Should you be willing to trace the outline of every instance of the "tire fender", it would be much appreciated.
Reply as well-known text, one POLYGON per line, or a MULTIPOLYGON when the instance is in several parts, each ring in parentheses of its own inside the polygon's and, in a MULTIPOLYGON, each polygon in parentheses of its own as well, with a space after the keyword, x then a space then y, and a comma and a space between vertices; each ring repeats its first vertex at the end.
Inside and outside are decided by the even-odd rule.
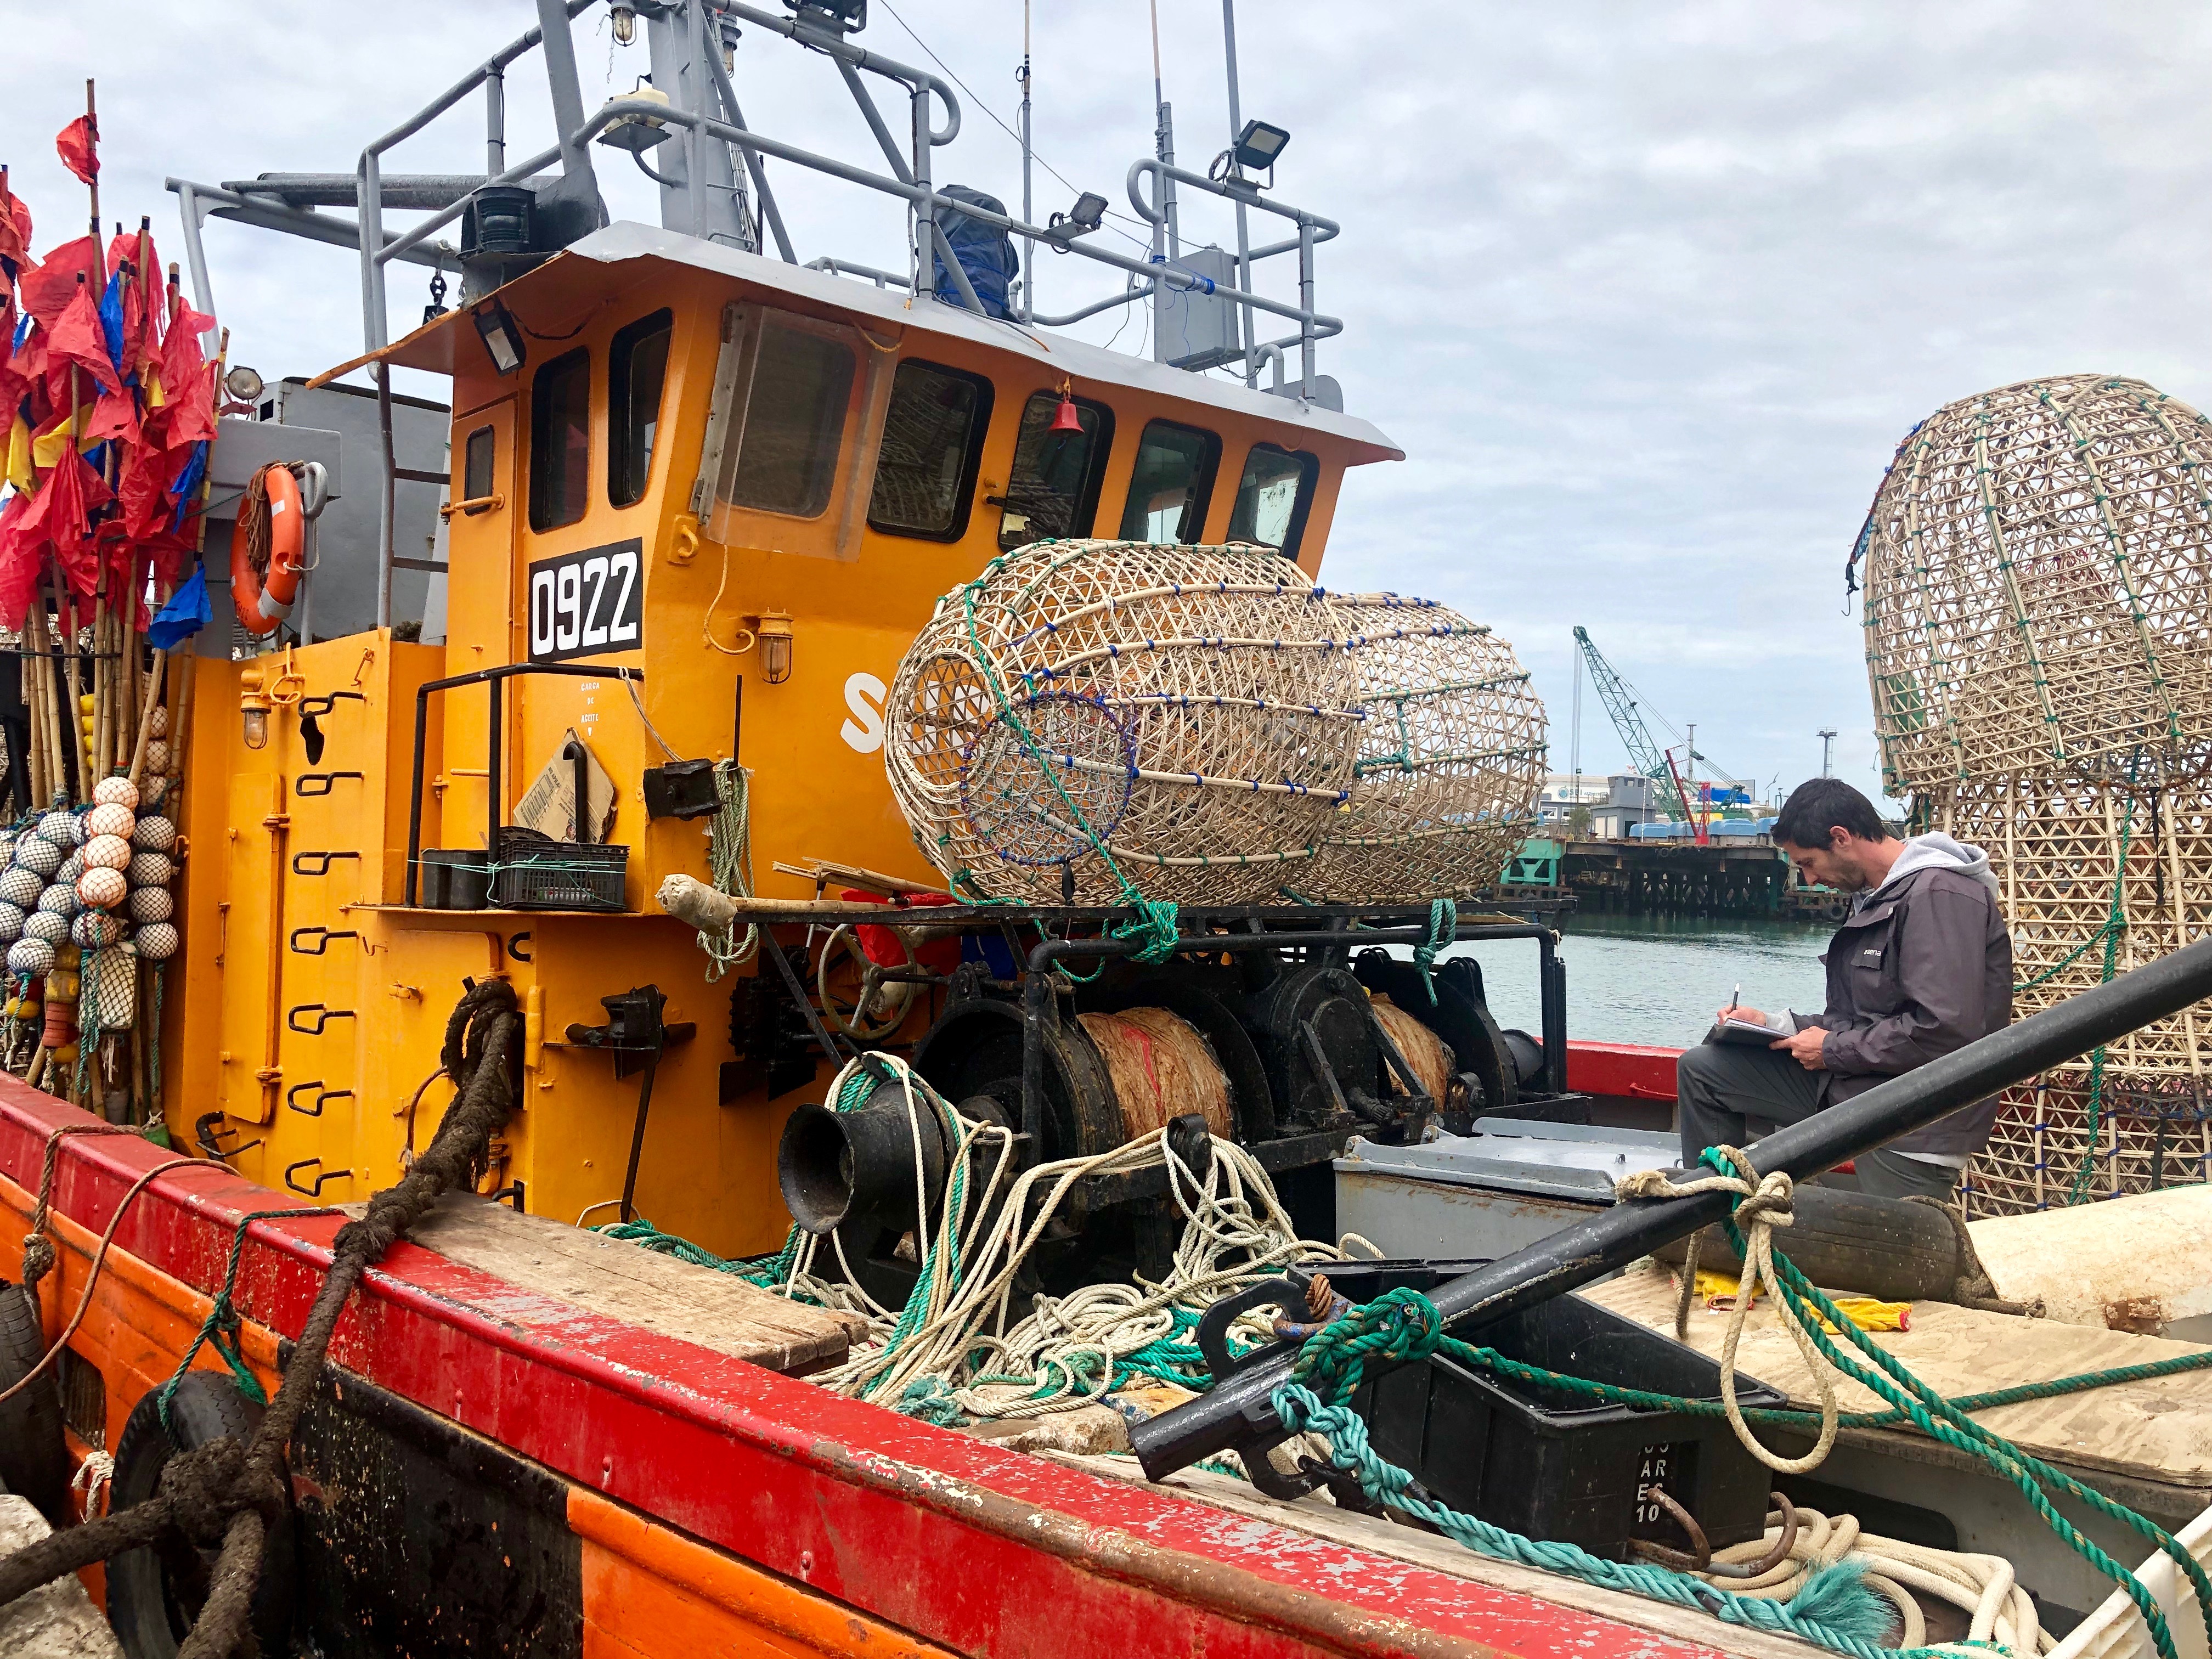
MULTIPOLYGON (((161 1423, 158 1388, 143 1395, 130 1414, 116 1447, 109 1507, 113 1513, 152 1497, 171 1458, 228 1435, 247 1439, 259 1425, 264 1408, 246 1400, 228 1374, 204 1370, 188 1372, 172 1398, 167 1429, 161 1423)), ((106 1592, 108 1619, 130 1659, 174 1659, 187 1626, 185 1614, 196 1616, 199 1607, 178 1593, 180 1565, 175 1553, 191 1549, 191 1545, 174 1540, 167 1547, 148 1547, 125 1553, 107 1564, 106 1592)), ((252 1600, 253 1625, 264 1655, 287 1653, 293 1595, 294 1544, 289 1514, 267 1537, 252 1600)), ((212 1571, 216 1552, 200 1552, 203 1571, 212 1571)))
MULTIPOLYGON (((0 1406, 0 1488, 28 1499, 56 1529, 75 1520, 70 1510, 70 1460, 64 1439, 58 1371, 51 1369, 27 1389, 0 1406)), ((38 1305, 29 1289, 0 1279, 0 1393, 14 1386, 36 1367, 45 1355, 45 1346, 38 1305)))

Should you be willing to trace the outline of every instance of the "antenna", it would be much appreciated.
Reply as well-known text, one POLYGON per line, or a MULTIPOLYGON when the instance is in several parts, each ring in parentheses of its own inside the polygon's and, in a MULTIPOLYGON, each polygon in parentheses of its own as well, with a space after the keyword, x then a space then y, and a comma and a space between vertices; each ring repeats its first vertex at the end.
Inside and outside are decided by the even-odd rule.
POLYGON ((1820 775, 1824 779, 1832 775, 1831 763, 1832 744, 1838 733, 1835 728, 1822 728, 1816 734, 1823 742, 1823 757, 1820 775))

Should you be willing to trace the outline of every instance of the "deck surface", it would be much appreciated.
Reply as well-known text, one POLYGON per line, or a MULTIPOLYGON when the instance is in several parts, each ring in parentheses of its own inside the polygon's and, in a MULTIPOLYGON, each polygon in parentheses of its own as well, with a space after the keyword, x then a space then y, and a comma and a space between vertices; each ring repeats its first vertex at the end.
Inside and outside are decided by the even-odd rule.
POLYGON ((866 1324, 856 1316, 816 1308, 770 1294, 738 1278, 546 1218, 527 1215, 470 1194, 447 1194, 409 1234, 410 1243, 532 1294, 483 1310, 522 1325, 548 1324, 530 1310, 534 1298, 550 1298, 781 1372, 801 1375, 842 1361, 866 1324))
MULTIPOLYGON (((2184 1488, 2212 1488, 2212 1390, 2203 1371, 2166 1376, 1978 1412, 1975 1420, 2033 1454, 2073 1468, 2184 1488)), ((1951 1398, 2203 1351, 2200 1345, 1922 1301, 1911 1305, 1909 1331, 1876 1334, 1874 1340, 1929 1384, 1951 1398)), ((1790 1336, 1763 1303, 1750 1316, 1738 1353, 1739 1370, 1789 1394, 1794 1405, 1817 1409, 1817 1391, 1790 1336)), ((1671 1273, 1652 1267, 1582 1291, 1587 1298, 1671 1335, 1675 1300, 1671 1273)), ((1727 1318, 1699 1309, 1692 1312, 1687 1337, 1692 1346, 1717 1358, 1727 1318)), ((1882 1410, 1887 1404, 1855 1382, 1838 1380, 1838 1404, 1846 1412, 1882 1410)), ((1887 1440, 1939 1449, 1917 1433, 1870 1430, 1887 1440)))

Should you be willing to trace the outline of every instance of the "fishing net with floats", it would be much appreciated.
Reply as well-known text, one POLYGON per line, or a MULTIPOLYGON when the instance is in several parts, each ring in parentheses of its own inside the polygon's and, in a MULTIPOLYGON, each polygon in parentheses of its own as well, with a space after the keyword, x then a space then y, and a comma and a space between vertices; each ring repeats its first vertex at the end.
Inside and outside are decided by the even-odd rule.
POLYGON ((2197 410, 2130 377, 2081 374, 2019 383, 1948 404, 1914 428, 1899 448, 1862 532, 1867 657, 1887 783, 1896 793, 2033 772, 2113 780, 2201 775, 2212 763, 2212 594, 2207 580, 2207 543, 2212 543, 2212 428, 2197 410))

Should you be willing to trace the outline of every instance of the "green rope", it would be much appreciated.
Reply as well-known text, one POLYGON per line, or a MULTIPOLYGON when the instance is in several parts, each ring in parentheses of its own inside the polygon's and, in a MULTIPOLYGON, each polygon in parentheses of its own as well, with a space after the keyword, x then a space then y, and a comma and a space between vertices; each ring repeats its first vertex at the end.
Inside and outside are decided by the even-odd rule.
MULTIPOLYGON (((2163 1613, 2144 1585, 2059 1514, 2044 1489, 2052 1488, 2129 1527, 2172 1559, 2194 1587, 2209 1636, 2212 1638, 2212 1577, 2163 1528, 1984 1428, 1920 1380, 1852 1322, 1779 1251, 1772 1253, 1777 1279, 1793 1318, 1829 1364, 1902 1411, 1922 1432, 1974 1456, 2011 1480, 2053 1532, 2130 1595, 2150 1629, 2162 1659, 2174 1659, 2174 1648, 2163 1613), (1864 1364, 1837 1348, 1821 1322, 1824 1319, 1872 1364, 1864 1364)), ((1700 1160, 1723 1174, 1748 1174, 1732 1168, 1718 1149, 1707 1148, 1700 1160)), ((1727 1230, 1740 1255, 1746 1248, 1731 1212, 1727 1230)))
POLYGON ((240 1217, 228 1251, 225 1275, 202 1325, 171 1375, 156 1390, 157 1410, 165 1431, 175 1441, 170 1417, 172 1401, 202 1346, 211 1347, 226 1363, 246 1399, 258 1405, 268 1404, 267 1394, 246 1362, 237 1341, 241 1322, 234 1301, 243 1250, 250 1224, 256 1220, 289 1219, 340 1212, 329 1207, 270 1209, 248 1212, 240 1217))
MULTIPOLYGON (((2093 1171, 2098 1139, 2101 1132, 2106 1045, 2100 1044, 2092 1053, 2088 1108, 2082 1155, 2069 1193, 2069 1206, 2083 1202, 2093 1171)), ((2130 793, 2125 804, 2108 917, 2104 927, 2104 952, 2100 982, 2109 982, 2115 976, 2118 943, 2124 927, 2124 886, 2131 835, 2134 798, 2130 793)), ((2130 761, 2130 784, 2134 783, 2137 763, 2130 761)), ((2208 1621, 2212 1621, 2212 1601, 2207 1601, 2208 1621)))
POLYGON ((1413 954, 1428 1002, 1432 1006, 1437 1002, 1433 980, 1433 964, 1441 950, 1455 939, 1456 929, 1456 910, 1453 901, 1438 897, 1431 902, 1425 939, 1415 946, 1413 954))
MULTIPOLYGON (((750 771, 733 759, 719 762, 713 769, 719 805, 709 824, 709 866, 714 888, 722 894, 745 898, 753 896, 749 817, 750 771)), ((741 934, 734 928, 726 935, 699 932, 696 941, 710 960, 704 978, 711 984, 733 967, 750 960, 757 949, 761 933, 757 923, 748 922, 741 934)))
POLYGON ((1089 844, 1113 877, 1122 900, 1134 913, 1131 919, 1109 929, 1111 938, 1143 941, 1134 960, 1151 966, 1164 963, 1175 954, 1177 906, 1172 902, 1148 900, 1116 863, 1104 840, 1066 789, 1031 729, 1018 714, 988 650, 983 646, 976 616, 976 596, 1006 557, 1001 556, 988 563, 981 574, 962 589, 963 611, 972 656, 997 703, 1000 719, 1006 722, 1038 766, 1089 844))

